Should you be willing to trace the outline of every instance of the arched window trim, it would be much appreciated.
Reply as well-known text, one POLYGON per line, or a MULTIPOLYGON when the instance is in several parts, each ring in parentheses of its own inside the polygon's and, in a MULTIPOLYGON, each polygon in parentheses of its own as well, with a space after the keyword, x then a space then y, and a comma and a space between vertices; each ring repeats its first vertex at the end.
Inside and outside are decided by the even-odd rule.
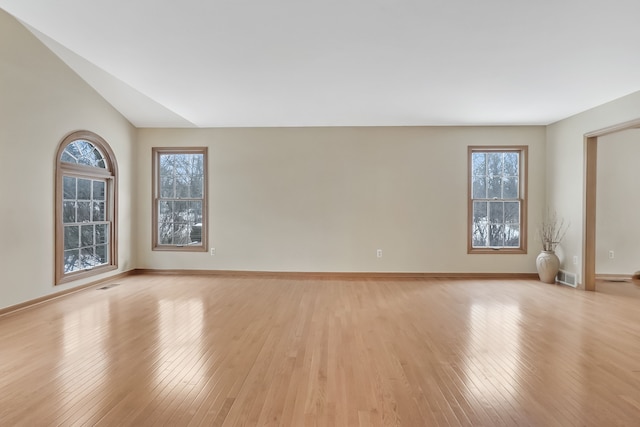
POLYGON ((117 269, 117 217, 118 198, 117 193, 117 183, 118 169, 114 153, 108 143, 98 135, 90 131, 83 130, 70 133, 60 142, 56 155, 55 204, 55 285, 66 283, 117 269), (106 216, 111 225, 109 229, 109 262, 105 265, 86 270, 69 273, 64 273, 64 233, 62 213, 63 209, 63 175, 87 178, 99 178, 107 180, 106 198, 106 216), (62 154, 68 145, 77 140, 86 140, 98 148, 104 156, 105 168, 96 167, 61 161, 62 154))

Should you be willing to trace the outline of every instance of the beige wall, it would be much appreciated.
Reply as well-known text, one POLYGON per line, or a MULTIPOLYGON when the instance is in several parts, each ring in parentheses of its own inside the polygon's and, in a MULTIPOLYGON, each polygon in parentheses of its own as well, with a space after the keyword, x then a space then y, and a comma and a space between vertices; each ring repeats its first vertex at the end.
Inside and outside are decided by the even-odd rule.
POLYGON ((538 223, 544 196, 544 171, 545 143, 543 127, 415 127, 411 128, 165 129, 143 129, 139 131, 138 152, 140 177, 138 191, 140 202, 138 206, 139 238, 138 259, 140 268, 176 269, 346 272, 534 272, 539 243, 530 238, 528 255, 467 255, 467 145, 529 145, 529 172, 530 224, 538 223), (205 146, 209 148, 210 188, 210 247, 215 247, 218 254, 161 252, 151 251, 151 150, 153 146, 205 146), (383 249, 383 258, 376 258, 377 248, 383 249))
POLYGON ((559 250, 565 269, 579 273, 582 265, 583 167, 583 137, 584 133, 640 117, 640 91, 546 127, 277 128, 261 129, 134 129, 128 122, 12 17, 0 10, 0 141, 2 152, 0 159, 0 222, 4 228, 0 250, 0 309, 86 283, 82 281, 53 287, 54 263, 54 156, 60 140, 71 131, 87 128, 108 140, 117 158, 120 173, 119 272, 135 268, 225 270, 410 272, 535 272, 534 261, 541 246, 535 234, 547 203, 572 224, 559 250), (467 255, 466 250, 467 145, 529 145, 529 253, 525 255, 467 255), (218 254, 151 252, 151 150, 152 146, 208 146, 210 151, 210 245, 218 254), (382 259, 374 256, 377 248, 384 250, 382 259), (578 255, 578 265, 571 263, 571 256, 578 255))
POLYGON ((596 242, 596 273, 604 275, 609 274, 621 274, 630 275, 640 269, 640 169, 638 165, 640 158, 640 129, 632 129, 598 138, 596 242), (609 251, 614 251, 614 259, 609 258, 609 251))
MULTIPOLYGON (((562 262, 562 269, 582 275, 582 253, 584 218, 584 134, 611 126, 640 118, 640 92, 637 92, 553 124, 547 127, 547 148, 546 152, 548 205, 571 224, 567 234, 558 251, 562 262), (578 264, 573 264, 573 256, 578 257, 578 264)), ((629 177, 633 173, 629 170, 629 177)))
POLYGON ((119 270, 127 270, 134 267, 132 209, 133 191, 133 145, 135 130, 129 123, 11 16, 0 10, 0 145, 0 193, 2 197, 0 208, 0 223, 3 229, 0 250, 0 308, 9 306, 83 284, 78 282, 54 287, 54 176, 55 154, 59 143, 65 135, 74 130, 87 129, 101 135, 112 147, 117 158, 120 174, 120 211, 119 270))

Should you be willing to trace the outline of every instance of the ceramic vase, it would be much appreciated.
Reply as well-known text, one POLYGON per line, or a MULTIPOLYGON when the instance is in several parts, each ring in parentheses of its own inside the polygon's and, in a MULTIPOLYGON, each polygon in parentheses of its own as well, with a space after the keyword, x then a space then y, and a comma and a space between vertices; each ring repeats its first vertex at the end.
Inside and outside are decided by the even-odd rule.
POLYGON ((558 257, 554 251, 543 251, 536 257, 536 265, 539 277, 542 282, 549 283, 555 283, 555 279, 560 267, 560 262, 558 257))

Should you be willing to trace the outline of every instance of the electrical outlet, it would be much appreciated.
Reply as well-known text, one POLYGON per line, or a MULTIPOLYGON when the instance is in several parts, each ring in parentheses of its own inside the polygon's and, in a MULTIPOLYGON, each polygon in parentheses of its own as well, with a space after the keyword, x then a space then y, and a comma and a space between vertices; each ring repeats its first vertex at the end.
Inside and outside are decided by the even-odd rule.
POLYGON ((377 249, 376 254, 377 258, 381 258, 382 256, 382 249, 377 249))
POLYGON ((211 248, 210 251, 210 255, 213 256, 216 254, 216 250, 215 248, 211 248))
POLYGON ((614 259, 615 255, 613 250, 610 250, 609 253, 609 259, 614 259))
POLYGON ((573 256, 573 264, 576 265, 578 264, 578 256, 573 256))

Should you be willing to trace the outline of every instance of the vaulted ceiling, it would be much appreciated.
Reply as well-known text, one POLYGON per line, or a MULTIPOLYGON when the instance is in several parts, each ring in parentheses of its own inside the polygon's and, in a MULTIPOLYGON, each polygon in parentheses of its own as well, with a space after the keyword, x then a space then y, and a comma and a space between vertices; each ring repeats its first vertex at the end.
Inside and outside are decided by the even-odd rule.
POLYGON ((135 0, 88 1, 84 0, 0 0, 0 6, 19 20, 137 127, 377 126, 450 125, 545 125, 633 92, 640 90, 640 3, 636 0, 379 0, 183 0, 179 1, 135 0))

